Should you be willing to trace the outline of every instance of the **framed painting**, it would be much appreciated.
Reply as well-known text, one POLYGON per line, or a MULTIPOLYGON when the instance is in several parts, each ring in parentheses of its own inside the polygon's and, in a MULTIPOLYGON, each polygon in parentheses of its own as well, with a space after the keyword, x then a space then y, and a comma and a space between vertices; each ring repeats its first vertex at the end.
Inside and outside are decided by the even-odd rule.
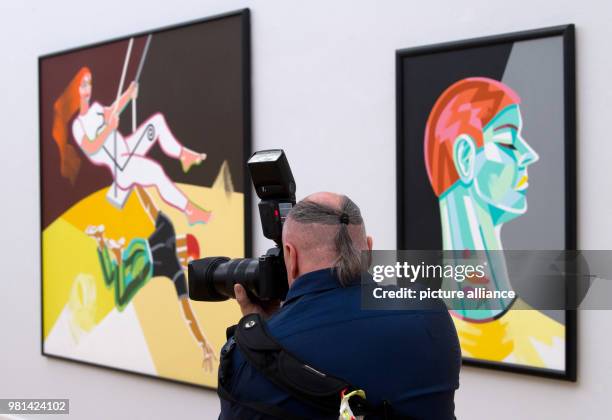
MULTIPOLYGON (((574 58, 574 26, 568 25, 463 41, 399 50, 396 55, 397 97, 397 202, 398 250, 576 250, 575 91, 574 58)), ((465 364, 570 380, 576 380, 576 310, 530 310, 520 295, 509 307, 481 319, 474 312, 468 316, 451 310, 458 333, 465 364)))
POLYGON ((251 146, 249 10, 243 10, 46 55, 39 58, 41 232, 42 354, 200 386, 216 387, 219 349, 225 340, 225 328, 240 319, 238 307, 230 302, 212 303, 189 301, 185 268, 192 259, 216 255, 240 257, 250 254, 250 185, 245 163, 251 146))

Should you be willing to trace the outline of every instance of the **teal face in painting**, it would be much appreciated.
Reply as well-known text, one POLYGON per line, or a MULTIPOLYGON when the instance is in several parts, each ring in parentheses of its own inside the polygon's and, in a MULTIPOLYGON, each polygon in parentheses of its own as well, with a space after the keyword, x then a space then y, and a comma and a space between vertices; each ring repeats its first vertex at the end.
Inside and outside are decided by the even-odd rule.
POLYGON ((458 182, 471 191, 471 195, 481 208, 488 209, 496 225, 505 222, 523 214, 527 211, 528 166, 537 161, 540 157, 521 135, 522 119, 519 105, 513 104, 501 110, 483 129, 483 143, 481 147, 477 147, 473 139, 467 135, 460 135, 456 140, 453 147, 453 159, 460 178, 458 182))

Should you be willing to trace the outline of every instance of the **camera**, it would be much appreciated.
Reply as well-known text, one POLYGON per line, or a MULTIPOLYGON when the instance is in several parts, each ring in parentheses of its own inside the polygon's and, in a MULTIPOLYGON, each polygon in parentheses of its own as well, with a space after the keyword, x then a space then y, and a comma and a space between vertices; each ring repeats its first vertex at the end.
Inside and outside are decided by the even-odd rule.
POLYGON ((287 274, 283 259, 282 228, 287 215, 296 202, 295 195, 296 185, 284 151, 280 149, 258 151, 251 156, 247 164, 256 193, 260 199, 258 207, 264 236, 274 241, 276 245, 258 259, 250 258, 231 259, 227 257, 209 257, 193 261, 188 264, 189 299, 199 301, 223 301, 234 297, 234 285, 237 283, 242 285, 251 299, 262 301, 284 299, 288 289, 287 274))

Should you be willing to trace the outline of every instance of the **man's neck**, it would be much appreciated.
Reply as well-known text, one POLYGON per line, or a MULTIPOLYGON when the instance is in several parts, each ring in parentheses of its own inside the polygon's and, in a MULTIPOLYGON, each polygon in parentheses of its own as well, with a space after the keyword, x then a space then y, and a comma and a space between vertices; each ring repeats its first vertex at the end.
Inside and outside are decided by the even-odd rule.
POLYGON ((294 284, 296 280, 305 275, 312 272, 321 270, 326 269, 330 269, 334 266, 333 262, 328 262, 324 264, 315 264, 309 265, 305 268, 304 269, 300 269, 299 273, 293 278, 288 280, 289 289, 294 284))

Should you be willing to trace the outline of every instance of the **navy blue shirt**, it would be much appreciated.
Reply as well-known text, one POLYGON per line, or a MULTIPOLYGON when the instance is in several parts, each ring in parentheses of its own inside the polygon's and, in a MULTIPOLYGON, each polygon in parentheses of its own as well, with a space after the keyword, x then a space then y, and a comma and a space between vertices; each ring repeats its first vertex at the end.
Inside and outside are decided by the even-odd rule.
MULTIPOLYGON (((376 405, 386 399, 390 402, 394 412, 415 419, 442 420, 454 418, 454 391, 459 387, 460 351, 456 330, 445 306, 441 302, 439 309, 391 310, 361 310, 360 284, 343 288, 330 268, 308 273, 298 278, 291 287, 282 308, 268 320, 268 327, 272 335, 288 350, 317 370, 343 379, 354 386, 363 389, 369 402, 376 405)), ((325 417, 309 406, 293 398, 266 378, 247 362, 237 347, 233 346, 230 369, 227 376, 227 388, 238 401, 253 401, 278 407, 301 416, 316 419, 337 419, 338 415, 325 417)), ((222 399, 220 419, 270 419, 245 407, 222 399)))

